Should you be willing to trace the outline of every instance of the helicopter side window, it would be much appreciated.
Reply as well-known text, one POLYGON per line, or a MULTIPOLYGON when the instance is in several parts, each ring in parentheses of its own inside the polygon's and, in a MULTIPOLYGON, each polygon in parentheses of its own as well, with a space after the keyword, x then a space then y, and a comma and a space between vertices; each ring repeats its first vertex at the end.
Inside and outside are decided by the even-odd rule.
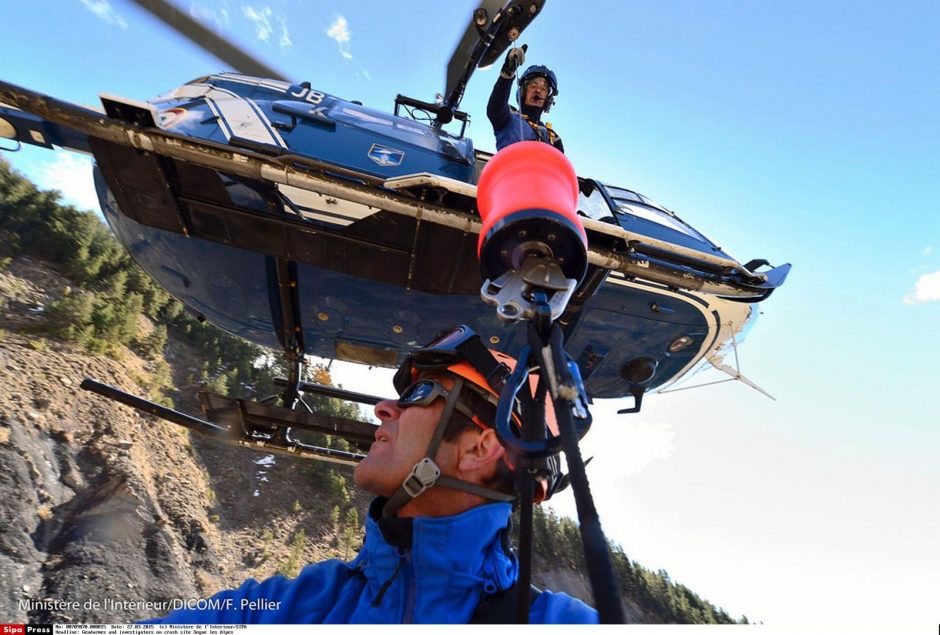
POLYGON ((581 181, 579 185, 578 208, 578 213, 592 219, 604 222, 617 224, 608 205, 599 189, 590 181, 581 181))
POLYGON ((654 202, 650 199, 632 191, 617 187, 604 185, 620 215, 629 215, 653 222, 705 242, 708 240, 690 226, 685 223, 670 211, 654 202))

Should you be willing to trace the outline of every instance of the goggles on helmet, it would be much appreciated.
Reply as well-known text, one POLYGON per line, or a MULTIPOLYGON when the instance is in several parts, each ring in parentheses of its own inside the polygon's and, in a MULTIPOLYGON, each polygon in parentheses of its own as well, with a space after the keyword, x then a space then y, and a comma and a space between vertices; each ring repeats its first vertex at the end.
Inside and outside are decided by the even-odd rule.
POLYGON ((479 376, 469 376, 463 373, 459 373, 479 388, 498 396, 510 372, 506 365, 497 361, 481 341, 478 335, 466 325, 459 325, 441 334, 425 347, 410 354, 395 374, 393 384, 399 394, 421 374, 428 373, 455 372, 454 366, 466 362, 479 376))
MULTIPOLYGON (((407 386, 401 393, 397 401, 397 405, 400 409, 414 406, 427 407, 439 398, 447 399, 450 393, 441 383, 436 380, 428 378, 423 378, 407 386)), ((485 424, 464 404, 458 398, 454 409, 482 429, 489 427, 485 424)))

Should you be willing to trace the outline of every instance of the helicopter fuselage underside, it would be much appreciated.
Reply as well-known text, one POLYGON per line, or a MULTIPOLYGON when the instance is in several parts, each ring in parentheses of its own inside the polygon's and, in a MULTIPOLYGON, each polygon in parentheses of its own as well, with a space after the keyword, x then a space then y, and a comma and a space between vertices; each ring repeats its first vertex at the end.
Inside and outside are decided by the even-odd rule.
MULTIPOLYGON (((418 227, 399 216, 379 213, 347 226, 364 231, 356 224, 371 223, 385 227, 385 242, 369 230, 370 242, 322 229, 309 235, 312 256, 297 264, 297 298, 305 354, 382 366, 393 366, 429 337, 459 322, 471 325, 490 347, 514 352, 522 345, 525 331, 500 323, 494 310, 479 299, 479 269, 473 265, 476 234, 440 233, 436 239, 420 234, 440 227, 418 227), (354 258, 349 254, 356 242, 367 243, 354 258), (396 241, 395 236, 409 236, 408 245, 396 241), (415 275, 416 262, 420 263, 422 275, 415 275)), ((663 385, 685 373, 726 341, 734 329, 722 328, 722 324, 743 325, 752 306, 704 294, 680 291, 611 274, 586 305, 568 332, 568 351, 580 364, 591 397, 612 398, 627 395, 629 387, 620 370, 636 357, 651 357, 657 361, 657 371, 647 389, 663 385), (669 350, 680 337, 689 340, 680 350, 669 350)), ((154 279, 193 313, 237 336, 276 350, 282 346, 276 335, 281 327, 275 250, 267 253, 148 226, 128 218, 96 168, 99 195, 106 218, 118 239, 154 279)))
MULTIPOLYGON (((0 108, 18 140, 46 147, 58 145, 94 154, 100 205, 115 233, 142 267, 191 311, 230 332, 266 347, 390 367, 434 334, 457 323, 470 323, 490 346, 512 353, 522 344, 518 330, 499 322, 495 311, 480 301, 481 280, 476 255, 480 220, 475 208, 475 182, 488 155, 476 152, 470 139, 316 91, 307 86, 224 73, 199 79, 149 103, 104 97, 105 115, 0 81, 0 96, 14 108, 0 108)), ((651 357, 657 370, 645 388, 651 390, 671 382, 729 342, 756 313, 752 308, 784 282, 789 264, 759 275, 742 265, 670 212, 637 193, 581 178, 579 208, 589 235, 587 276, 561 317, 571 355, 578 361, 592 397, 619 397, 631 393, 624 368, 637 358, 651 357)))

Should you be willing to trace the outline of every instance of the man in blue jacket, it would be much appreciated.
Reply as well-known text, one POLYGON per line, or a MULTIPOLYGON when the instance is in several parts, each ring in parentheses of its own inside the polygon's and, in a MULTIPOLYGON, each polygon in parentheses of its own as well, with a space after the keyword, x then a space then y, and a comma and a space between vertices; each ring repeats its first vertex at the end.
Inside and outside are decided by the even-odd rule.
MULTIPOLYGON (((306 566, 294 580, 277 576, 261 582, 250 579, 236 589, 223 591, 204 603, 204 610, 178 610, 153 623, 460 623, 513 621, 514 612, 505 610, 518 577, 518 562, 509 547, 509 522, 514 498, 514 462, 493 431, 499 387, 516 363, 511 357, 487 349, 469 327, 460 326, 442 335, 427 347, 410 355, 395 375, 394 384, 400 398, 379 402, 374 411, 381 422, 367 457, 355 467, 356 484, 377 495, 367 516, 365 540, 358 557, 350 562, 332 560, 306 566)), ((598 614, 584 603, 565 594, 542 591, 531 601, 530 623, 598 623, 598 614)), ((537 482, 536 501, 547 499, 562 480, 557 472, 537 482)))
POLYGON ((545 66, 537 65, 528 67, 519 78, 515 97, 520 109, 511 108, 508 102, 513 81, 518 68, 524 63, 527 46, 523 45, 509 51, 490 96, 487 107, 487 116, 493 126, 498 150, 518 141, 532 140, 545 142, 564 152, 562 140, 548 122, 542 123, 541 116, 550 110, 558 93, 558 85, 555 73, 545 66))

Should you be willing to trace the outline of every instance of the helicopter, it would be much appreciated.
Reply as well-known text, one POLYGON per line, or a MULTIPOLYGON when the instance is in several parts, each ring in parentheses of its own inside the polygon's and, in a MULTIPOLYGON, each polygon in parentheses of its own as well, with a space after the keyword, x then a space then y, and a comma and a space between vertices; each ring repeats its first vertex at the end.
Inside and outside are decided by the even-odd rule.
MULTIPOLYGON (((163 0, 134 1, 238 70, 202 76, 146 103, 102 93, 103 114, 0 81, 0 136, 49 149, 58 147, 93 154, 96 163, 94 177, 103 215, 117 238, 145 271, 198 318, 261 346, 281 350, 289 367, 278 406, 201 393, 206 420, 185 415, 87 379, 82 386, 185 426, 240 444, 343 462, 354 462, 363 455, 305 444, 292 431, 305 429, 341 435, 362 451, 372 442, 374 425, 305 412, 302 393, 313 392, 374 404, 378 398, 303 382, 303 362, 309 356, 394 368, 428 336, 457 323, 467 323, 491 348, 512 354, 524 344, 522 335, 479 299, 487 285, 475 260, 481 224, 475 185, 493 154, 476 149, 465 129, 470 116, 458 107, 473 73, 497 61, 543 10, 544 0, 484 0, 475 11, 447 66, 447 81, 439 99, 429 102, 398 94, 391 114, 282 77, 163 0)), ((669 387, 706 363, 732 374, 720 360, 757 318, 756 306, 783 284, 791 267, 755 259, 741 264, 670 210, 627 187, 578 176, 578 209, 588 240, 587 271, 557 318, 590 398, 634 397, 631 412, 639 411, 644 393, 669 387)))

